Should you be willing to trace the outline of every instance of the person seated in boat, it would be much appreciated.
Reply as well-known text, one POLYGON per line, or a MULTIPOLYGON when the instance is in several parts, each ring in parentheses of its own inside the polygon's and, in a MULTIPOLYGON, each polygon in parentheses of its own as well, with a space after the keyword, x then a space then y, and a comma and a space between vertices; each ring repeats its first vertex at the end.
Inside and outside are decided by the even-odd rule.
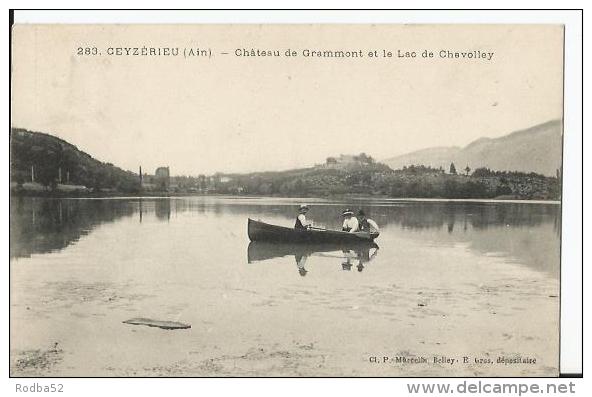
POLYGON ((349 209, 346 209, 342 214, 343 218, 344 216, 344 221, 342 227, 342 231, 351 232, 356 232, 359 230, 359 226, 358 219, 352 215, 354 215, 354 212, 349 209))
POLYGON ((294 228, 297 229, 306 229, 310 228, 311 224, 306 220, 306 216, 305 216, 309 209, 310 208, 306 205, 301 205, 299 208, 299 214, 296 219, 294 228))
POLYGON ((365 213, 363 210, 359 210, 357 216, 358 223, 359 227, 359 231, 364 232, 374 233, 378 233, 381 231, 380 230, 377 224, 374 220, 367 218, 365 213))

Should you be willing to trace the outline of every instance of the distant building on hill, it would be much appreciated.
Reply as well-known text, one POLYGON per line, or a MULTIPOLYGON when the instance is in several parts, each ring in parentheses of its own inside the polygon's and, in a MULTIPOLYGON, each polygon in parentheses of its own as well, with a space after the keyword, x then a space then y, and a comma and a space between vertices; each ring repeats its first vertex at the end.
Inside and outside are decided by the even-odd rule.
POLYGON ((334 168, 338 168, 351 166, 362 165, 366 165, 374 163, 374 159, 370 156, 369 156, 364 153, 357 155, 346 155, 342 154, 338 157, 327 157, 325 165, 327 167, 334 168))

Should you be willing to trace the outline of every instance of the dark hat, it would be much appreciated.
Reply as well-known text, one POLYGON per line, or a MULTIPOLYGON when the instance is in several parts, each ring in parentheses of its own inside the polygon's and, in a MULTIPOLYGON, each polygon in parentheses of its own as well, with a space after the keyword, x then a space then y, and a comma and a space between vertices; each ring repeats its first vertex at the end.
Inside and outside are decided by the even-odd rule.
POLYGON ((360 209, 357 214, 357 215, 361 216, 365 216, 365 212, 361 209, 360 209))
POLYGON ((299 210, 300 211, 308 211, 309 209, 308 205, 300 205, 299 210))

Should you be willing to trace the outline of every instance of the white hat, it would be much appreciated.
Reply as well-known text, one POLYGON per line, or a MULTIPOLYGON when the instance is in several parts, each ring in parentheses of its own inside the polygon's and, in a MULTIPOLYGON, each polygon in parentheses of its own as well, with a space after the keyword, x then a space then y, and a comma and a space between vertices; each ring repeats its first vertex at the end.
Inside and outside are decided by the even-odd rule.
POLYGON ((308 212, 309 208, 308 205, 302 204, 304 205, 300 205, 299 210, 300 211, 307 210, 308 212))

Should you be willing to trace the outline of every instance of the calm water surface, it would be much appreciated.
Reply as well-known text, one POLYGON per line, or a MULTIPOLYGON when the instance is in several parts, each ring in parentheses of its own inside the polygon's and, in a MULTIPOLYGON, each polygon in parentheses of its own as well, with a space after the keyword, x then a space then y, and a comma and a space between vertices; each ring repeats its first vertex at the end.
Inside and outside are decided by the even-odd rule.
MULTIPOLYGON (((498 283, 497 276, 558 285, 560 226, 560 205, 517 203, 422 202, 378 200, 345 202, 306 199, 312 210, 306 216, 319 226, 339 229, 341 212, 345 207, 362 208, 382 227, 377 248, 311 252, 288 247, 279 250, 262 244, 248 244, 247 217, 292 227, 300 199, 186 197, 180 198, 80 199, 13 198, 11 202, 11 350, 15 356, 59 341, 69 353, 55 363, 53 374, 146 374, 155 358, 138 353, 152 338, 151 330, 120 324, 129 317, 143 317, 190 322, 193 330, 181 343, 170 341, 168 354, 177 366, 192 359, 182 356, 199 344, 199 354, 219 352, 219 357, 250 357, 245 347, 278 346, 294 342, 298 346, 326 345, 322 363, 330 374, 345 375, 366 371, 331 362, 331 357, 348 353, 333 351, 331 339, 349 322, 362 328, 374 316, 394 322, 409 314, 383 296, 385 288, 416 293, 450 294, 464 285, 498 283), (127 352, 124 357, 104 347, 121 344, 116 350, 127 352), (44 332, 28 328, 27 322, 44 328, 44 332), (148 333, 142 343, 133 344, 144 331, 148 333), (286 338, 261 329, 274 328, 286 338), (88 354, 94 354, 96 364, 87 363, 88 354), (121 336, 132 328, 135 336, 121 336), (454 281, 466 276, 468 281, 454 281)), ((168 374, 264 374, 249 363, 238 369, 234 369, 213 367, 174 367, 168 361, 152 371, 168 374)), ((373 333, 377 349, 397 343, 390 330, 373 333)), ((452 304, 442 308, 440 317, 467 314, 452 304)), ((293 366, 279 370, 277 374, 308 374, 307 369, 293 366)), ((505 321, 511 322, 524 315, 516 308, 505 321)), ((360 347, 354 361, 373 350, 360 347)), ((299 365, 313 358, 292 356, 299 365)), ((184 331, 167 331, 166 338, 184 331)), ((408 306, 418 310, 415 300, 408 306)))
MULTIPOLYGON (((137 261, 150 254, 169 258, 160 265, 174 264, 179 255, 199 262, 202 271, 212 268, 214 273, 231 271, 241 265, 255 274, 266 271, 249 264, 249 242, 246 232, 247 217, 286 226, 293 226, 299 200, 281 199, 192 197, 188 198, 138 199, 53 199, 21 198, 13 200, 11 208, 11 258, 31 258, 42 263, 44 255, 61 252, 62 258, 79 253, 81 240, 89 260, 99 257, 117 261, 119 255, 133 255, 137 261)), ((315 205, 307 216, 317 226, 339 229, 341 221, 339 214, 346 207, 364 208, 381 227, 381 234, 378 240, 379 254, 372 250, 372 272, 384 277, 396 276, 396 266, 409 264, 412 259, 401 257, 400 248, 408 240, 432 246, 464 246, 476 255, 497 255, 510 262, 528 267, 558 278, 559 257, 560 207, 554 204, 506 203, 357 201, 344 202, 307 200, 315 205)), ((273 263, 290 263, 272 256, 283 252, 266 251, 267 247, 251 245, 251 262, 269 260, 273 263)), ((330 265, 331 260, 314 260, 315 254, 307 261, 314 277, 314 266, 330 265)), ((279 278, 288 280, 296 276, 286 269, 279 278)), ((336 254, 335 271, 342 270, 340 259, 336 254)), ((209 281, 214 285, 224 280, 217 277, 209 281)))

